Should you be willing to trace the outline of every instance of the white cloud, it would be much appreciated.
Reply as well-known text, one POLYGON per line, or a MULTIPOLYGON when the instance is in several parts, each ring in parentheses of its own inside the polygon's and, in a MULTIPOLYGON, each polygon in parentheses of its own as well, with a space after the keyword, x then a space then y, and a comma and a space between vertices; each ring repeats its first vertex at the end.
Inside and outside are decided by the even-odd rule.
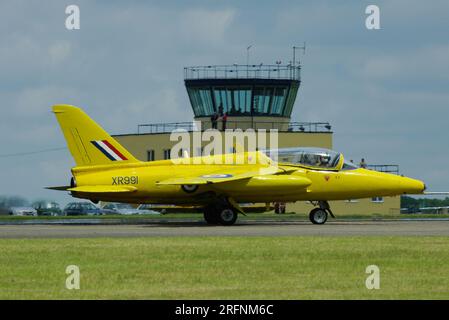
POLYGON ((382 80, 398 79, 424 79, 428 80, 434 78, 449 80, 449 45, 444 44, 428 46, 414 50, 405 49, 387 54, 378 55, 374 55, 368 58, 360 70, 362 75, 366 77, 378 78, 382 80))
POLYGON ((37 87, 36 86, 25 88, 17 93, 14 103, 14 107, 12 111, 14 115, 24 118, 34 118, 37 116, 41 116, 49 112, 52 105, 59 103, 67 102, 79 96, 79 92, 74 88, 54 85, 45 85, 37 87))
POLYGON ((231 9, 217 10, 212 10, 200 8, 195 9, 190 9, 183 12, 179 15, 178 30, 183 38, 188 42, 199 43, 200 45, 223 44, 226 33, 234 19, 235 11, 231 9))

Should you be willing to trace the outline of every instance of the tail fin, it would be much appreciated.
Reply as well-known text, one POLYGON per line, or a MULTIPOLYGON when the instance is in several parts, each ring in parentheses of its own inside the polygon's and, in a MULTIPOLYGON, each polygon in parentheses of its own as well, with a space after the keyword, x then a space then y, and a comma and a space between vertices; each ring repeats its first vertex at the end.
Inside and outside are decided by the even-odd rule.
POLYGON ((69 149, 74 159, 77 166, 100 165, 104 165, 125 162, 140 162, 135 158, 122 146, 103 129, 78 107, 67 105, 54 105, 53 109, 67 143, 69 149))

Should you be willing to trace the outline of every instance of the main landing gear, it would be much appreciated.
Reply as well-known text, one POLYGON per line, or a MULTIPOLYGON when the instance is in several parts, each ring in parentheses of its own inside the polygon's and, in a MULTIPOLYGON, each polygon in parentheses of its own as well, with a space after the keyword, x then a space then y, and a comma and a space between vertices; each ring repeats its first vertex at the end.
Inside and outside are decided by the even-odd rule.
POLYGON ((217 224, 227 226, 233 225, 236 221, 238 216, 238 210, 228 203, 229 202, 224 200, 222 201, 207 205, 204 209, 204 218, 208 224, 217 224))
POLYGON ((317 204, 320 207, 314 209, 310 212, 309 217, 310 221, 314 224, 323 224, 327 221, 328 215, 329 213, 333 219, 335 217, 333 214, 327 201, 318 201, 317 204))

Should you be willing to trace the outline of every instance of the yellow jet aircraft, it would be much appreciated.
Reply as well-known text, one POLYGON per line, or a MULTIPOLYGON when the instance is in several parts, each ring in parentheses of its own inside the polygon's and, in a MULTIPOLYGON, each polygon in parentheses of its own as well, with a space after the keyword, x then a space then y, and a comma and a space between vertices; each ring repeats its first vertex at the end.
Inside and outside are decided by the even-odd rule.
POLYGON ((233 225, 239 213, 245 214, 239 203, 260 203, 310 201, 317 207, 308 214, 313 224, 325 224, 329 214, 334 217, 328 203, 329 200, 340 200, 409 194, 422 194, 426 188, 423 182, 406 177, 359 168, 345 161, 342 154, 326 149, 300 148, 259 151, 188 158, 187 164, 168 160, 145 162, 139 161, 79 108, 68 105, 55 105, 53 109, 76 164, 72 169, 72 177, 70 186, 58 187, 50 187, 50 189, 69 191, 73 197, 88 199, 94 202, 105 201, 131 203, 150 203, 203 206, 204 218, 210 224, 233 225), (237 156, 243 156, 245 160, 256 159, 242 163, 235 161, 237 156))

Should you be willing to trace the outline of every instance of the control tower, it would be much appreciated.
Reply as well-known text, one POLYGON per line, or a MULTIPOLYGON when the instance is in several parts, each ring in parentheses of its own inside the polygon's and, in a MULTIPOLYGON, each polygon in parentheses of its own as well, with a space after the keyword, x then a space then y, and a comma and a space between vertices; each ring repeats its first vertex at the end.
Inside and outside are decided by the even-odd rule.
POLYGON ((221 116, 226 113, 227 117, 227 128, 232 129, 240 128, 269 129, 288 130, 292 111, 301 82, 300 75, 301 66, 283 65, 279 64, 273 65, 239 65, 232 65, 198 66, 184 68, 184 81, 193 111, 195 120, 201 121, 203 129, 211 128, 211 117, 215 114, 221 116))

